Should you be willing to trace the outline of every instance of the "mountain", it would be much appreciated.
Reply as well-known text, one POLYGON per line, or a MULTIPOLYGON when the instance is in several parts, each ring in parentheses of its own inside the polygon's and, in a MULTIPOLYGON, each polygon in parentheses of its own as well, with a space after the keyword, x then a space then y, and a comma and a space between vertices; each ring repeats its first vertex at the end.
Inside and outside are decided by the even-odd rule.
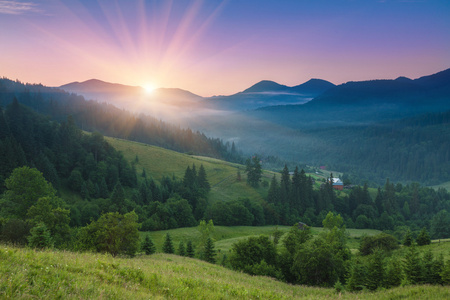
POLYGON ((293 87, 279 84, 273 81, 265 80, 259 82, 239 93, 228 96, 217 96, 208 98, 208 106, 221 110, 240 111, 250 110, 277 105, 303 104, 309 101, 318 95, 335 86, 335 85, 327 81, 319 79, 312 79, 304 83, 293 87))
POLYGON ((287 86, 279 84, 273 81, 265 80, 264 80, 255 84, 249 88, 243 91, 242 93, 253 93, 270 92, 285 91, 289 91, 290 88, 287 86))
POLYGON ((317 95, 321 94, 335 86, 334 84, 328 81, 320 79, 310 79, 310 80, 302 84, 292 87, 291 90, 301 93, 309 94, 313 95, 313 94, 317 95))
POLYGON ((90 99, 97 100, 101 102, 106 102, 122 106, 130 102, 136 102, 137 100, 156 101, 174 105, 179 105, 183 103, 191 103, 200 101, 203 98, 188 91, 176 88, 159 88, 149 93, 143 88, 139 86, 131 86, 114 83, 105 82, 97 79, 92 79, 82 82, 74 82, 58 87, 64 90, 82 95, 90 99))
POLYGON ((375 80, 355 82, 348 82, 329 89, 303 105, 283 105, 261 108, 254 112, 249 112, 252 116, 269 120, 273 122, 294 128, 338 126, 353 124, 367 124, 383 120, 393 120, 428 112, 437 112, 450 109, 450 69, 438 73, 413 80, 405 77, 400 77, 394 80, 375 80))
POLYGON ((176 88, 159 88, 154 90, 150 93, 140 86, 131 86, 113 83, 110 83, 95 79, 91 79, 83 82, 74 82, 58 87, 66 91, 82 95, 88 99, 109 103, 121 108, 137 113, 141 113, 154 116, 169 122, 178 122, 181 117, 193 114, 200 109, 203 98, 188 91, 176 88))

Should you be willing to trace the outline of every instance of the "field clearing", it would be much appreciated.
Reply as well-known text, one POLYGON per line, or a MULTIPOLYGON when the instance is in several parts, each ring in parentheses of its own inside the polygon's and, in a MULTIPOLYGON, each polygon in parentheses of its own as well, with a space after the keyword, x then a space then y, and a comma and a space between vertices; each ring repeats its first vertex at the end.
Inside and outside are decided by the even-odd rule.
MULTIPOLYGON (((278 226, 273 225, 269 226, 214 226, 215 230, 211 237, 215 240, 215 249, 217 250, 222 254, 228 252, 233 244, 238 241, 254 236, 265 235, 270 235, 277 229, 285 233, 289 231, 290 226, 278 226)), ((200 237, 200 235, 196 227, 191 227, 189 228, 181 228, 161 231, 141 232, 141 236, 143 239, 146 234, 149 234, 156 246, 158 252, 161 252, 162 246, 164 242, 165 235, 169 232, 176 250, 181 240, 186 244, 190 240, 195 245, 200 237)), ((381 232, 377 230, 367 229, 348 229, 347 231, 349 235, 348 244, 350 248, 354 252, 359 248, 360 238, 365 235, 374 235, 381 232)), ((323 228, 317 227, 311 227, 312 235, 316 235, 323 231, 323 228)))
POLYGON ((210 299, 361 299, 448 299, 450 295, 450 288, 442 286, 408 286, 375 292, 343 293, 337 294, 334 289, 285 284, 267 277, 252 276, 194 259, 174 255, 160 254, 131 258, 115 258, 109 255, 46 250, 42 251, 0 245, 0 297, 7 299, 28 299, 32 298, 45 299, 210 299))
MULTIPOLYGON (((141 143, 114 138, 104 137, 113 147, 122 152, 126 160, 134 163, 137 155, 139 161, 135 164, 137 172, 140 176, 144 167, 148 178, 152 178, 159 182, 163 176, 172 177, 174 174, 178 179, 183 179, 186 168, 195 164, 198 169, 203 163, 211 188, 209 196, 210 201, 226 201, 235 200, 241 197, 246 197, 256 201, 262 201, 266 197, 268 188, 260 187, 256 189, 249 186, 246 182, 245 166, 207 157, 189 155, 141 143), (237 173, 240 169, 241 177, 241 181, 237 181, 237 173)), ((263 170, 262 179, 269 182, 275 173, 270 171, 263 170)))
POLYGON ((450 191, 450 181, 448 182, 442 183, 438 185, 432 186, 431 187, 437 190, 437 189, 441 188, 448 189, 446 190, 450 191))

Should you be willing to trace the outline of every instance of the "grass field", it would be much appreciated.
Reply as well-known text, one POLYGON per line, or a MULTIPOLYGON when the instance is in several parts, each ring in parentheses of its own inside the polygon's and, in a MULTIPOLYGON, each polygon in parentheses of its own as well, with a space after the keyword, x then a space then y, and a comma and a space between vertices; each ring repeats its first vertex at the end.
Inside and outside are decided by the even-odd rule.
POLYGON ((435 189, 436 189, 436 190, 440 188, 444 188, 448 190, 449 192, 450 190, 450 181, 448 182, 447 182, 437 185, 431 187, 435 189))
MULTIPOLYGON (((238 199, 240 197, 247 197, 254 200, 263 200, 266 196, 268 188, 261 187, 256 189, 246 184, 246 176, 244 172, 244 166, 215 159, 206 157, 184 154, 154 146, 114 138, 104 137, 113 147, 122 152, 125 158, 130 162, 135 160, 137 154, 139 160, 135 167, 140 175, 145 167, 147 176, 152 177, 157 181, 161 180, 163 176, 170 176, 174 175, 178 178, 182 179, 184 175, 186 168, 194 163, 198 169, 202 163, 207 174, 208 180, 212 188, 209 197, 210 201, 226 201, 238 199), (237 174, 239 168, 242 180, 237 182, 237 174)), ((263 171, 263 180, 270 181, 274 173, 270 171, 263 171)))
POLYGON ((338 294, 332 289, 290 285, 265 277, 251 276, 194 259, 164 254, 157 254, 149 256, 140 256, 132 259, 122 258, 114 258, 108 255, 45 250, 37 251, 24 248, 17 248, 0 244, 0 299, 28 299, 32 298, 43 299, 450 299, 450 288, 441 286, 408 286, 375 292, 363 292, 356 294, 345 292, 338 294))
MULTIPOLYGON (((219 251, 219 260, 221 255, 228 252, 231 248, 232 244, 238 241, 252 236, 265 235, 270 235, 274 232, 276 228, 281 231, 286 233, 290 228, 289 226, 261 226, 257 227, 249 226, 236 226, 232 227, 220 226, 215 226, 214 234, 211 236, 215 242, 215 249, 219 251)), ((155 244, 158 252, 161 251, 164 240, 166 234, 169 233, 173 241, 175 248, 177 248, 180 241, 186 243, 190 240, 195 244, 200 235, 196 227, 192 227, 190 228, 181 228, 168 230, 147 232, 141 232, 142 239, 147 234, 149 234, 155 244)), ((349 237, 348 244, 354 253, 359 248, 360 238, 365 235, 373 235, 381 232, 377 230, 365 229, 348 229, 349 237)), ((315 235, 323 231, 323 228, 313 227, 311 232, 315 235)))

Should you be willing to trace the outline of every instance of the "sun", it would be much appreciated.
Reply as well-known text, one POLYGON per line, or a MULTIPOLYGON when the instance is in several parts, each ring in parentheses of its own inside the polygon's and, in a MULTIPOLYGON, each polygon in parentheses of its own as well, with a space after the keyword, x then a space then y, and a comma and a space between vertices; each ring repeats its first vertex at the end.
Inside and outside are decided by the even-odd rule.
POLYGON ((153 93, 154 92, 156 88, 153 84, 149 83, 148 83, 143 86, 145 93, 149 95, 153 93))

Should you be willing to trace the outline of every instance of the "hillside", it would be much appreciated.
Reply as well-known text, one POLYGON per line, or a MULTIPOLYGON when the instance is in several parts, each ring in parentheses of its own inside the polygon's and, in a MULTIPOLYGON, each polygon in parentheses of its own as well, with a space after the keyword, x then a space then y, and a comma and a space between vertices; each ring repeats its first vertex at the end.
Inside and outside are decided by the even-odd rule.
POLYGON ((114 258, 109 255, 46 250, 40 251, 1 245, 0 252, 0 271, 4 274, 0 278, 0 294, 6 298, 23 299, 27 298, 52 299, 58 298, 71 299, 105 299, 165 299, 170 298, 187 299, 319 299, 339 297, 339 299, 394 299, 411 298, 444 299, 450 297, 450 290, 443 286, 410 286, 390 289, 377 292, 349 293, 336 294, 334 289, 319 288, 285 284, 266 277, 251 276, 194 259, 164 254, 159 254, 131 259, 114 258))
MULTIPOLYGON (((241 197, 247 197, 257 201, 263 201, 267 194, 267 189, 262 187, 255 189, 249 186, 246 182, 246 176, 244 172, 245 166, 201 156, 194 156, 173 151, 150 145, 113 138, 105 138, 113 147, 122 152, 125 158, 130 162, 134 161, 137 155, 139 160, 136 164, 136 169, 139 175, 145 167, 148 176, 160 181, 163 176, 170 176, 174 175, 178 178, 183 178, 186 167, 195 164, 198 168, 202 163, 205 168, 211 188, 209 197, 211 201, 222 201, 235 200, 241 197), (237 181, 237 172, 240 169, 242 181, 237 181)), ((263 171, 263 180, 269 182, 274 173, 269 171, 263 171)))

